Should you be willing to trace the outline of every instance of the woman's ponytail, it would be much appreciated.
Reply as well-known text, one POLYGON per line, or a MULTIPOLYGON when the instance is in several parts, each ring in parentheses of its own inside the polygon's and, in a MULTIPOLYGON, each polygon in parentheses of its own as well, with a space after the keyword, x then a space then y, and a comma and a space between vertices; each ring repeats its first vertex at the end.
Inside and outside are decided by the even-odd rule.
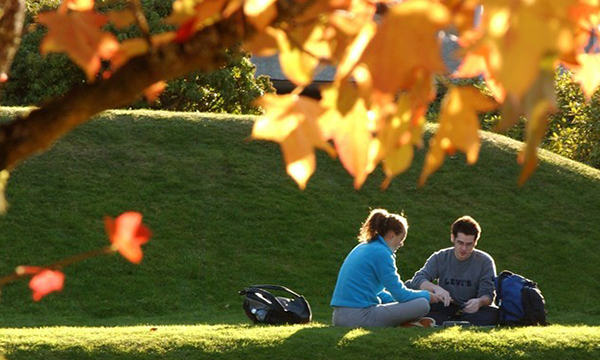
POLYGON ((386 209, 373 209, 363 224, 360 229, 358 238, 359 242, 368 242, 374 239, 377 235, 384 236, 391 230, 396 234, 406 233, 408 226, 406 218, 397 214, 390 214, 386 209))

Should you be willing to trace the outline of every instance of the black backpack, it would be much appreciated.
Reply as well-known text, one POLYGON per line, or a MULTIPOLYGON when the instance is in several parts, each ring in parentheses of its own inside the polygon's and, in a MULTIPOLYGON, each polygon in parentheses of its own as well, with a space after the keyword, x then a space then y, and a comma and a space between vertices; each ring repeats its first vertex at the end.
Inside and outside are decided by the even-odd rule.
POLYGON ((547 313, 545 306, 545 300, 540 290, 535 282, 512 272, 505 270, 495 278, 496 292, 497 290, 496 303, 499 307, 500 312, 499 325, 520 326, 537 325, 548 326, 546 319, 547 313))
POLYGON ((276 285, 255 285, 239 291, 239 294, 245 296, 243 306, 247 317, 255 323, 261 323, 277 325, 286 324, 302 324, 310 322, 312 318, 312 312, 309 304, 304 297, 285 287, 276 285), (291 294, 294 298, 275 296, 266 290, 273 290, 285 292, 291 294))

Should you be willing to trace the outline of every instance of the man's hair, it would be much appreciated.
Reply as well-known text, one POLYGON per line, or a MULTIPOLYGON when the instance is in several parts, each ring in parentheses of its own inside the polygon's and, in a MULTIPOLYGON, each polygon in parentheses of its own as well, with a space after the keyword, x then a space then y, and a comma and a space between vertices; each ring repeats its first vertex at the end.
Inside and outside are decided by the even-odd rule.
POLYGON ((452 224, 451 228, 451 232, 455 238, 458 234, 460 232, 466 235, 475 235, 475 242, 477 242, 480 236, 481 232, 481 228, 477 221, 471 217, 466 215, 459 218, 452 224))

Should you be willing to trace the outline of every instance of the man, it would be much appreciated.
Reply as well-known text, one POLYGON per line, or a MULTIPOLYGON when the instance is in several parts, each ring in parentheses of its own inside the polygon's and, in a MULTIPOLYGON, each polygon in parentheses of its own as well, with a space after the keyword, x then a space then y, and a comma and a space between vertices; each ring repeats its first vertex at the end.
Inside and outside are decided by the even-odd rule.
POLYGON ((446 321, 467 321, 473 325, 482 326, 495 325, 498 321, 498 309, 493 304, 495 294, 494 287, 494 278, 496 274, 496 268, 493 258, 488 254, 475 248, 480 237, 481 229, 478 223, 471 216, 463 216, 453 223, 451 229, 451 240, 453 247, 440 250, 431 255, 422 268, 416 272, 412 279, 406 282, 406 286, 417 289, 430 291, 441 296, 442 300, 438 303, 432 304, 428 317, 435 318, 436 324, 441 325, 446 321), (437 284, 433 283, 437 279, 437 284))

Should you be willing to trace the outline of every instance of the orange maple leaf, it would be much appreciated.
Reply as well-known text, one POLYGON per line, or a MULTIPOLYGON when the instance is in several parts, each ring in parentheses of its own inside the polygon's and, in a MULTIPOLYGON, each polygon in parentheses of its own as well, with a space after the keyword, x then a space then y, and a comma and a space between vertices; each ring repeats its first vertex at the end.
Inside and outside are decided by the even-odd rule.
POLYGON ((315 148, 326 150, 333 156, 335 152, 326 139, 318 124, 318 118, 323 113, 323 109, 316 100, 302 96, 294 95, 284 95, 280 96, 268 94, 256 100, 256 104, 265 108, 266 114, 258 118, 253 126, 252 138, 274 141, 280 143, 284 156, 287 172, 297 183, 300 188, 304 189, 308 180, 314 172, 316 167, 315 148))
POLYGON ((62 272, 48 269, 42 269, 37 275, 33 276, 29 283, 29 287, 33 292, 33 300, 38 301, 48 294, 55 291, 60 291, 63 289, 65 276, 62 272))
MULTIPOLYGON (((549 67, 541 71, 531 89, 521 101, 515 104, 505 103, 504 108, 508 105, 516 107, 511 111, 516 115, 523 114, 527 117, 526 129, 525 144, 518 157, 518 161, 523 167, 518 181, 519 185, 523 185, 535 170, 538 164, 537 149, 546 134, 549 114, 556 110, 556 95, 554 85, 554 69, 549 67)), ((505 115, 505 110, 503 107, 502 121, 509 117, 505 115)))
POLYGON ((331 87, 322 92, 323 96, 321 102, 324 108, 328 109, 320 119, 329 136, 334 140, 336 150, 343 166, 354 178, 354 188, 359 189, 376 166, 378 150, 373 134, 375 130, 373 118, 374 114, 369 112, 364 98, 360 97, 359 92, 346 82, 339 88, 331 87))
POLYGON ((378 130, 377 140, 380 144, 380 153, 379 158, 383 159, 383 168, 386 178, 380 188, 385 189, 390 185, 392 178, 407 170, 412 162, 414 154, 414 146, 420 146, 422 139, 422 130, 425 123, 424 111, 414 110, 411 102, 410 95, 404 94, 397 100, 397 112, 388 120, 384 121, 383 127, 378 130))
POLYGON ((307 26, 303 26, 288 32, 278 29, 273 34, 276 39, 280 53, 279 58, 282 70, 288 79, 298 86, 305 86, 311 83, 316 69, 320 62, 321 58, 331 58, 331 45, 324 35, 326 28, 323 24, 317 23, 307 26))
POLYGON ((564 0, 547 2, 518 0, 509 2, 502 0, 482 0, 483 9, 482 28, 486 30, 482 38, 467 49, 467 53, 485 57, 486 80, 493 79, 509 94, 518 98, 523 97, 535 81, 541 69, 550 55, 554 61, 559 58, 570 59, 580 46, 580 34, 577 24, 581 19, 573 17, 576 12, 571 11, 578 6, 579 0, 564 0))
POLYGON ((151 236, 151 231, 142 224, 142 214, 138 212, 126 212, 113 219, 107 216, 104 218, 106 231, 114 249, 120 252, 127 260, 137 264, 141 262, 143 255, 141 245, 146 244, 151 236))
POLYGON ((409 89, 416 80, 414 76, 416 70, 421 69, 431 74, 446 71, 441 55, 441 47, 438 32, 450 22, 450 14, 445 6, 434 0, 414 0, 402 2, 390 9, 364 53, 362 60, 368 67, 372 75, 374 88, 385 93, 394 93, 400 89, 409 89))
POLYGON ((491 110, 497 106, 495 102, 484 95, 476 88, 468 86, 451 86, 442 103, 438 130, 430 142, 430 148, 426 156, 425 165, 419 180, 421 186, 426 182, 427 178, 441 166, 447 153, 453 153, 456 149, 466 153, 468 163, 473 165, 477 160, 480 146, 479 131, 479 120, 476 112, 491 110))
POLYGON ((151 103, 155 101, 158 97, 164 90, 168 84, 164 81, 159 81, 150 86, 144 90, 144 96, 145 96, 148 103, 151 103))
POLYGON ((93 10, 94 4, 94 0, 63 0, 58 10, 60 12, 65 14, 68 10, 83 11, 89 11, 93 10))
POLYGON ((246 0, 243 7, 245 13, 251 23, 259 30, 263 30, 276 18, 277 14, 277 7, 276 0, 246 0))
POLYGON ((580 65, 574 69, 574 79, 581 84, 582 89, 585 95, 588 99, 591 98, 600 83, 600 54, 581 54, 577 56, 577 60, 580 65))
POLYGON ((88 80, 93 80, 101 66, 101 59, 110 59, 119 48, 119 43, 111 33, 102 32, 101 27, 108 21, 106 16, 90 11, 85 12, 73 11, 62 13, 53 11, 38 14, 37 20, 48 27, 49 31, 44 38, 40 46, 42 55, 51 52, 65 52, 86 73, 88 80))

